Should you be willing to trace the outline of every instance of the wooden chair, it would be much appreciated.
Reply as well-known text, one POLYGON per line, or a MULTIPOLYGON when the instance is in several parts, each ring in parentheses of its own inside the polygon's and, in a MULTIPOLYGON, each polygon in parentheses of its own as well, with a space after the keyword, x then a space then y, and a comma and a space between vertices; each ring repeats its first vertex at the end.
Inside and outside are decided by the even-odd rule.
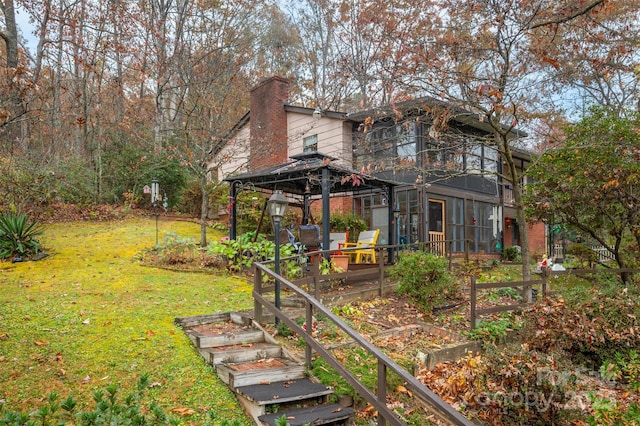
POLYGON ((376 255, 375 248, 380 231, 379 229, 369 231, 362 231, 359 235, 357 242, 353 243, 346 242, 342 247, 345 248, 355 247, 357 249, 349 252, 349 254, 355 259, 355 263, 362 263, 366 260, 372 263, 376 263, 376 255))

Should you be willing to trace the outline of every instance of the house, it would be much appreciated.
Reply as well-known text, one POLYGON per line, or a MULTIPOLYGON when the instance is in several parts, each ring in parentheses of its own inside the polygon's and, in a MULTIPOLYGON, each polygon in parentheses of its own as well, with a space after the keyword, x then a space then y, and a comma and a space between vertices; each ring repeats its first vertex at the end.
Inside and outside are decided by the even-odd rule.
MULTIPOLYGON (((371 228, 381 228, 380 241, 384 243, 398 242, 451 241, 446 250, 498 256, 503 247, 519 244, 510 187, 497 175, 502 171, 502 162, 496 150, 477 141, 490 135, 490 128, 466 110, 453 107, 431 98, 416 99, 385 108, 349 114, 288 105, 288 80, 278 77, 271 77, 253 88, 250 94, 250 110, 228 135, 229 145, 242 154, 228 156, 231 160, 217 172, 220 179, 234 172, 252 172, 285 163, 291 158, 306 154, 321 153, 333 158, 336 164, 395 183, 392 197, 379 192, 352 195, 331 200, 331 210, 352 211, 364 218, 371 228)), ((545 232, 543 224, 530 224, 531 253, 545 251, 545 232)), ((526 152, 515 152, 520 167, 525 168, 531 158, 526 152)), ((523 137, 523 133, 513 132, 513 137, 523 137)))

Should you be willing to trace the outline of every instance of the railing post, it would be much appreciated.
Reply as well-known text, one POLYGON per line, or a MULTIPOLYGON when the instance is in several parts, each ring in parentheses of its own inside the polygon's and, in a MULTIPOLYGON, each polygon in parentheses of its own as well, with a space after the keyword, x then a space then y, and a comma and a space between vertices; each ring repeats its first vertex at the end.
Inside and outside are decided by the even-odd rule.
POLYGON ((317 256, 311 264, 311 270, 313 279, 314 291, 314 296, 316 300, 320 300, 320 265, 321 257, 317 256))
MULTIPOLYGON (((313 337, 313 306, 307 302, 306 305, 306 332, 313 337)), ((307 369, 311 370, 312 355, 313 353, 312 347, 306 342, 305 349, 305 361, 307 369)))
MULTIPOLYGON (((378 359, 378 373, 377 396, 378 400, 383 404, 386 404, 387 388, 387 383, 386 378, 387 368, 385 363, 380 359, 378 359)), ((379 411, 378 426, 384 426, 387 424, 386 419, 379 411)))
POLYGON ((548 268, 543 268, 542 271, 542 297, 545 298, 547 297, 547 277, 550 273, 551 272, 546 269, 548 268))
MULTIPOLYGON (((384 258, 383 251, 379 251, 379 255, 377 255, 379 274, 378 280, 379 282, 379 297, 383 297, 384 295, 384 258)), ((374 250, 378 251, 378 249, 374 247, 374 250)))
MULTIPOLYGON (((260 269, 254 264, 253 266, 254 282, 254 292, 262 296, 262 274, 260 269)), ((254 298, 254 318, 256 322, 261 323, 263 322, 262 315, 262 304, 258 302, 258 300, 254 298)))
POLYGON ((471 286, 470 305, 471 309, 470 318, 471 326, 471 330, 474 330, 476 326, 476 278, 472 276, 471 281, 471 286))

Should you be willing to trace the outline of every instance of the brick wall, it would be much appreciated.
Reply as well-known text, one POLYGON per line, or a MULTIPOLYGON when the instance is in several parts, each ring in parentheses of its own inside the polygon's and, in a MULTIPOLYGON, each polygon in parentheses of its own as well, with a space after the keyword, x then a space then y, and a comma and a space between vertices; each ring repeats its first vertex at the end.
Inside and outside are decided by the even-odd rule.
POLYGON ((547 250, 545 231, 545 226, 543 222, 533 222, 528 224, 529 228, 529 245, 532 256, 545 254, 547 250))
POLYGON ((289 83, 286 79, 276 76, 265 80, 251 90, 250 95, 250 151, 249 170, 258 170, 284 163, 288 160, 287 143, 287 119, 284 104, 289 98, 289 83))
MULTIPOLYGON (((545 225, 541 222, 528 222, 529 242, 529 246, 531 255, 541 255, 546 253, 547 248, 546 244, 545 225)), ((504 247, 509 247, 514 245, 513 236, 513 227, 517 225, 512 222, 508 228, 505 225, 504 236, 504 247)))

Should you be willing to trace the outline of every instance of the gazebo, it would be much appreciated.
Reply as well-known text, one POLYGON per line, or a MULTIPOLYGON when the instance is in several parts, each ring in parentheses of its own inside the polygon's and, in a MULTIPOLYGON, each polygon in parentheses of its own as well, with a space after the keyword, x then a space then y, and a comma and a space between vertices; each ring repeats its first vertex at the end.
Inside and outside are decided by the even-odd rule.
MULTIPOLYGON (((330 218, 330 198, 338 196, 351 196, 378 193, 386 197, 388 209, 388 216, 389 242, 396 241, 395 229, 393 225, 394 189, 396 183, 360 173, 354 170, 334 164, 336 158, 317 152, 295 155, 290 157, 291 161, 265 169, 227 177, 225 181, 230 183, 230 239, 235 240, 237 236, 236 211, 236 205, 235 201, 239 191, 248 187, 270 191, 281 190, 287 197, 299 200, 303 208, 302 224, 307 224, 310 218, 310 205, 313 200, 322 199, 322 218, 330 218)), ((322 220, 322 247, 329 247, 330 220, 322 220)))

